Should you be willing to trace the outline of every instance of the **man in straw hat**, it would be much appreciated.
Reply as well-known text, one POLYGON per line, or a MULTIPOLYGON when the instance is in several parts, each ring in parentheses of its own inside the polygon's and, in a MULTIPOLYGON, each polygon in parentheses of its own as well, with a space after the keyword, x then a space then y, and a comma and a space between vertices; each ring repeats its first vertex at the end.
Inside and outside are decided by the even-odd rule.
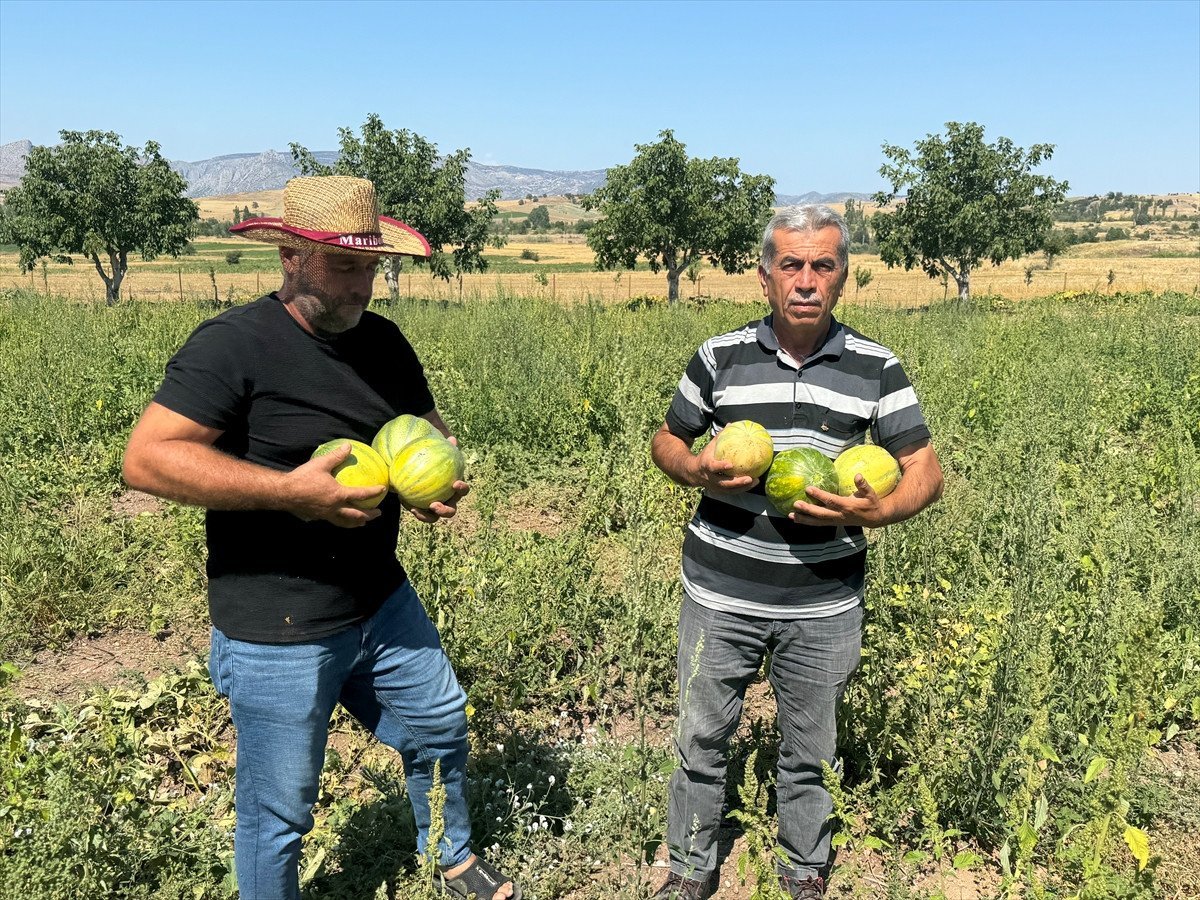
MULTIPOLYGON (((216 689, 229 698, 237 739, 235 864, 241 896, 250 900, 299 897, 298 866, 302 837, 311 829, 331 714, 338 702, 402 757, 418 830, 418 851, 424 854, 436 768, 445 791, 439 886, 449 897, 521 898, 520 888, 471 852, 466 778, 467 734, 464 693, 395 551, 402 509, 393 494, 373 509, 358 508, 384 489, 343 487, 330 472, 349 455, 350 445, 312 460, 310 453, 323 442, 347 437, 369 443, 383 424, 404 412, 423 417, 448 436, 413 348, 393 322, 367 311, 377 266, 385 255, 429 256, 429 244, 403 222, 377 215, 374 186, 364 179, 329 176, 294 178, 284 189, 284 217, 252 219, 233 229, 246 238, 278 245, 284 280, 280 290, 202 323, 167 365, 164 381, 130 436, 123 467, 130 486, 167 498, 206 507, 210 614, 213 622, 210 670, 216 689)), ((452 498, 412 514, 430 524, 452 516, 468 485, 460 481, 452 498)))

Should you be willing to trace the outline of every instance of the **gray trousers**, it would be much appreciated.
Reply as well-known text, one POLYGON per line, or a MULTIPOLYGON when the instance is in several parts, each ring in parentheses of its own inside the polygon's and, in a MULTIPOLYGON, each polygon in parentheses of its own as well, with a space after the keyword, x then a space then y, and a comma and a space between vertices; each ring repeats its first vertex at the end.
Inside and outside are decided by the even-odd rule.
POLYGON ((675 742, 679 765, 669 784, 668 841, 672 871, 689 878, 702 879, 714 872, 717 862, 717 838, 725 792, 728 744, 739 723, 746 688, 755 677, 768 650, 771 654, 770 681, 776 696, 781 737, 777 776, 778 842, 792 866, 779 865, 780 873, 801 877, 817 874, 826 864, 830 850, 832 801, 822 782, 822 760, 833 764, 836 744, 836 718, 839 701, 860 659, 862 607, 828 618, 789 620, 763 619, 709 610, 685 596, 680 616, 678 665, 680 706, 675 742))

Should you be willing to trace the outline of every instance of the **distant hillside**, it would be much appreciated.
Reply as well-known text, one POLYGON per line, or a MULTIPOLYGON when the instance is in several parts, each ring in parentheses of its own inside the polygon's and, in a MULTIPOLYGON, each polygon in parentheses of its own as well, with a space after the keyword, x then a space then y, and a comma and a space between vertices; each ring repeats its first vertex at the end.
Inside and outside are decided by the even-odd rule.
POLYGON ((873 195, 867 193, 851 192, 820 193, 813 191, 798 195, 788 195, 776 194, 775 205, 779 207, 813 204, 843 203, 846 199, 865 200, 870 200, 873 195))
POLYGON ((0 189, 11 187, 17 184, 23 176, 25 169, 25 160, 32 147, 32 143, 28 139, 0 145, 0 189))
MULTIPOLYGON (((278 189, 298 173, 290 153, 268 150, 257 154, 232 154, 194 162, 171 160, 171 166, 184 177, 188 184, 187 197, 201 197, 223 195, 278 189)), ((330 151, 313 153, 319 163, 331 165, 337 161, 338 153, 330 151)))
MULTIPOLYGON (((278 189, 298 173, 289 153, 269 150, 259 153, 230 154, 199 161, 172 160, 171 164, 188 182, 187 195, 191 197, 211 197, 278 189)), ((510 166, 481 165, 473 162, 468 165, 466 176, 467 199, 476 200, 492 189, 499 189, 501 199, 514 200, 529 196, 587 195, 605 183, 605 170, 554 171, 510 166)), ((32 145, 27 139, 0 146, 0 188, 16 184, 24 174, 25 159, 32 145)), ((811 192, 801 195, 777 195, 776 205, 790 205, 815 202, 843 202, 846 198, 869 199, 869 194, 846 192, 824 194, 811 192)), ((337 161, 337 151, 321 151, 313 154, 319 162, 330 165, 337 161)))
MULTIPOLYGON (((279 189, 298 172, 289 153, 269 150, 259 153, 230 154, 199 161, 172 160, 171 165, 188 183, 187 196, 192 197, 221 196, 279 189)), ((588 194, 604 183, 605 171, 556 171, 504 166, 492 166, 470 163, 466 175, 467 198, 471 200, 477 199, 492 189, 499 189, 501 199, 518 199, 530 195, 588 194)), ((13 186, 19 182, 25 171, 25 160, 32 146, 29 140, 22 140, 0 146, 0 188, 13 186)), ((337 151, 319 151, 314 153, 318 162, 328 165, 336 163, 337 151)))
POLYGON ((513 200, 532 195, 537 196, 575 194, 588 194, 605 183, 605 170, 573 171, 561 171, 532 169, 507 166, 490 166, 470 163, 466 175, 467 199, 477 199, 493 188, 500 190, 500 199, 513 200))
MULTIPOLYGON (((172 165, 188 182, 188 197, 202 197, 278 189, 298 173, 290 155, 273 151, 257 154, 234 154, 196 162, 172 161, 172 165)), ((466 193, 469 200, 478 199, 492 189, 498 189, 502 199, 517 199, 530 195, 589 193, 604 182, 604 171, 576 171, 564 172, 501 166, 488 166, 469 162, 466 174, 466 193)), ((314 152, 319 163, 333 165, 339 156, 335 151, 314 152)))

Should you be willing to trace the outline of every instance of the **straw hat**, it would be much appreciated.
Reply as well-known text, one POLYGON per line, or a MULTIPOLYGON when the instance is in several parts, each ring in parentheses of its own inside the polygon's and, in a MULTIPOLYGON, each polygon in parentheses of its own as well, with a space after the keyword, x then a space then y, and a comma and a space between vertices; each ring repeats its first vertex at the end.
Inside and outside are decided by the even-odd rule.
POLYGON ((430 245, 420 233, 401 221, 379 215, 373 182, 365 179, 343 176, 307 176, 290 179, 284 187, 282 218, 264 217, 251 219, 231 227, 230 231, 250 240, 290 247, 296 249, 360 255, 406 255, 425 258, 431 255, 430 245))

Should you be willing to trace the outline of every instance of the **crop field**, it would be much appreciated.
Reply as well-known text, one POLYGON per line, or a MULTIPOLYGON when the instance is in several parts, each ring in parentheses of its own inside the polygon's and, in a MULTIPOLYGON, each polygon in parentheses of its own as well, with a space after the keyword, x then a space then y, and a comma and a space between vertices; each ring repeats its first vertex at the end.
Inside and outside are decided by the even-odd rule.
MULTIPOLYGON (((1139 229, 1137 239, 1078 244, 1050 264, 1039 254, 974 271, 971 292, 1017 300, 1070 291, 1100 293, 1200 290, 1200 234, 1187 230, 1200 212, 1200 195, 1174 195, 1172 210, 1184 219, 1158 219, 1139 229)), ((666 275, 652 273, 643 260, 634 271, 597 271, 583 234, 512 235, 503 247, 487 249, 488 271, 448 282, 430 277, 426 270, 410 263, 400 278, 402 295, 445 300, 483 300, 499 293, 514 293, 570 303, 588 302, 615 303, 666 296, 666 275)), ((220 304, 243 301, 277 288, 279 281, 278 254, 272 247, 229 236, 222 238, 197 238, 189 255, 146 262, 133 258, 121 292, 131 300, 212 300, 220 304)), ((954 295, 954 285, 931 279, 919 270, 888 269, 875 254, 852 254, 850 268, 870 270, 871 282, 858 290, 851 279, 845 302, 887 307, 928 305, 954 295)), ((0 248, 0 287, 103 302, 104 287, 91 262, 77 258, 72 265, 50 263, 29 273, 20 273, 14 248, 0 248)), ((681 279, 681 295, 688 297, 758 302, 762 297, 755 270, 729 276, 704 262, 695 281, 681 279)), ((197 200, 203 218, 232 219, 234 206, 262 215, 281 215, 283 191, 263 191, 197 200)), ((502 201, 497 204, 500 217, 524 218, 533 207, 546 204, 553 222, 593 221, 598 215, 562 198, 547 197, 536 201, 502 201)), ((1119 211, 1107 213, 1102 227, 1135 228, 1132 220, 1119 211)), ((386 294, 386 285, 380 275, 376 293, 386 294)))
MULTIPOLYGON (((872 534, 863 663, 847 695, 836 796, 834 898, 1193 898, 1200 895, 1200 753, 1200 298, 1188 291, 1058 290, 1072 260, 1058 261, 1040 296, 944 303, 931 293, 841 307, 846 322, 894 348, 914 380, 947 473, 945 499, 913 520, 872 534)), ((660 880, 675 695, 674 660, 680 543, 697 494, 672 484, 651 465, 647 448, 687 360, 701 340, 760 316, 759 307, 734 302, 630 303, 613 290, 563 304, 513 278, 480 282, 480 299, 426 293, 376 308, 401 326, 424 360, 439 406, 466 451, 472 491, 455 520, 433 528, 408 520, 398 548, 469 694, 475 846, 519 876, 532 900, 636 900, 660 880)), ((147 303, 136 299, 110 307, 31 289, 0 291, 0 518, 0 897, 231 898, 233 731, 207 676, 202 513, 126 491, 119 476, 123 443, 173 351, 213 309, 211 299, 147 303)), ((399 761, 338 714, 301 870, 305 898, 427 898, 399 761)), ((769 688, 754 684, 732 752, 719 900, 779 897, 768 874, 775 812, 771 773, 778 743, 769 688)), ((575 248, 528 244, 566 262, 575 248)))
MULTIPOLYGON (((409 265, 401 274, 402 295, 447 300, 481 300, 502 291, 566 302, 626 302, 636 297, 666 297, 666 274, 651 272, 643 261, 635 271, 595 272, 593 254, 580 235, 529 236, 511 239, 503 248, 487 250, 488 272, 463 276, 462 283, 431 278, 426 269, 409 265), (521 258, 524 251, 536 258, 521 258)), ((1024 299, 1056 292, 1191 291, 1200 288, 1200 238, 1183 238, 1155 241, 1119 241, 1077 246, 1047 268, 1041 255, 978 269, 972 280, 973 293, 1024 299), (1027 282, 1025 269, 1035 268, 1027 282)), ((152 301, 215 299, 227 303, 250 299, 277 288, 280 281, 277 250, 236 238, 199 238, 193 255, 132 263, 122 287, 122 297, 152 301), (225 260, 231 251, 241 255, 235 264, 225 260)), ((876 255, 852 254, 850 268, 864 267, 873 273, 869 285, 856 291, 852 278, 845 295, 846 302, 874 306, 922 306, 954 296, 955 286, 930 279, 923 272, 887 268, 876 255)), ((104 286, 91 263, 77 259, 73 265, 50 264, 31 273, 20 273, 14 252, 0 252, 0 287, 103 302, 104 286)), ((756 302, 763 296, 754 270, 730 276, 705 264, 696 283, 681 279, 681 296, 756 302)), ((387 294, 382 275, 376 285, 377 294, 387 294)))

